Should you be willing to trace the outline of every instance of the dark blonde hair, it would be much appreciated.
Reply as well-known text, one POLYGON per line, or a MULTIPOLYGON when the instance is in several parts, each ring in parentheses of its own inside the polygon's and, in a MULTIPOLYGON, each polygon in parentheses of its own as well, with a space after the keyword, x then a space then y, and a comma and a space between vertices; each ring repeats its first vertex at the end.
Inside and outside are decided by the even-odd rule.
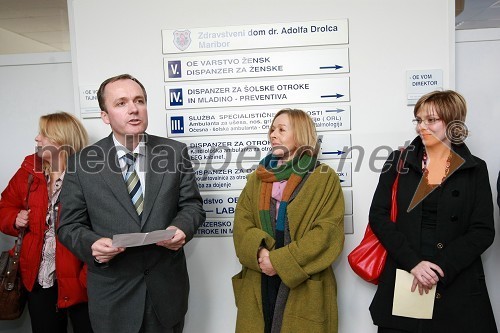
POLYGON ((285 108, 277 112, 272 121, 268 133, 268 137, 269 141, 272 130, 272 125, 277 117, 283 114, 287 114, 294 134, 294 140, 298 148, 296 153, 300 154, 304 153, 311 156, 317 156, 319 149, 319 147, 315 124, 311 118, 305 111, 298 109, 285 108))
POLYGON ((66 112, 59 112, 55 113, 49 114, 40 117, 39 124, 39 133, 57 145, 61 146, 61 152, 64 152, 66 159, 72 154, 84 148, 88 143, 88 137, 87 132, 80 121, 74 116, 66 112))
POLYGON ((453 121, 460 121, 465 122, 467 111, 466 101, 463 96, 456 92, 451 90, 446 90, 444 91, 434 91, 422 96, 417 102, 414 108, 414 115, 415 117, 423 106, 432 106, 439 118, 443 120, 446 125, 453 121))
POLYGON ((446 90, 444 91, 433 91, 422 96, 417 102, 414 108, 414 116, 416 117, 418 113, 422 108, 426 107, 428 111, 434 111, 447 127, 446 135, 454 143, 458 144, 463 142, 468 136, 468 131, 465 122, 467 111, 466 101, 462 95, 452 90, 446 90))

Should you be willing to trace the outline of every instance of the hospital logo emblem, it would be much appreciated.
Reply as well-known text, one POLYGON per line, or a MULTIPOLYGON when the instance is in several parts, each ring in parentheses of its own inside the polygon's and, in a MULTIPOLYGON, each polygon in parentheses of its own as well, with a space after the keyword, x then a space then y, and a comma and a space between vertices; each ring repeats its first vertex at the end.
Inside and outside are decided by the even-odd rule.
POLYGON ((175 30, 173 33, 174 37, 173 42, 176 47, 180 50, 182 51, 186 50, 189 46, 191 42, 190 32, 189 30, 185 30, 181 31, 175 30))

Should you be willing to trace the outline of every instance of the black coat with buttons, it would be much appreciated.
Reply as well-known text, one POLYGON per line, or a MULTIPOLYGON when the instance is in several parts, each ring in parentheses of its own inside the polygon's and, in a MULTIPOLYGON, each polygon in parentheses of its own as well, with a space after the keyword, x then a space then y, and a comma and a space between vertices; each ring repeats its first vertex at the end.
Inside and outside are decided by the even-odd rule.
POLYGON ((497 203, 500 209, 500 171, 497 179, 497 203))
MULTIPOLYGON (((405 330, 411 332, 444 332, 462 333, 479 332, 484 333, 497 332, 495 321, 486 286, 481 255, 493 242, 494 236, 493 199, 486 165, 484 161, 472 155, 465 144, 452 146, 453 151, 464 159, 464 163, 457 168, 450 168, 450 173, 441 185, 438 204, 436 234, 437 238, 435 263, 443 270, 444 274, 437 286, 436 296, 432 320, 421 320, 391 315, 392 309, 396 267, 410 272, 423 258, 420 252, 421 242, 420 238, 421 232, 422 206, 421 202, 408 212, 411 201, 422 178, 422 166, 423 144, 418 136, 403 153, 399 151, 392 153, 384 166, 373 199, 369 214, 370 226, 388 252, 387 262, 379 281, 379 285, 370 307, 370 311, 375 325, 382 327, 405 330), (398 213, 396 223, 390 222, 391 189, 397 173, 397 166, 400 156, 405 161, 400 175, 397 196, 398 213)), ((454 158, 451 165, 455 162, 460 159, 454 158)))

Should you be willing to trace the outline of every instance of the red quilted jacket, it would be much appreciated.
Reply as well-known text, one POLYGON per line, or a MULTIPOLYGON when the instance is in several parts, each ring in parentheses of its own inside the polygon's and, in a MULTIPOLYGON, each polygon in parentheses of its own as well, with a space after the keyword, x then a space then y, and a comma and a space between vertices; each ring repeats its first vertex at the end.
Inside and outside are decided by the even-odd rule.
MULTIPOLYGON (((27 194, 29 173, 33 174, 34 179, 30 189, 29 204, 30 211, 29 218, 29 226, 24 235, 20 256, 20 270, 23 283, 27 290, 31 291, 37 279, 40 264, 45 231, 47 230, 46 217, 48 202, 47 184, 42 171, 42 160, 36 155, 30 155, 25 158, 21 166, 2 193, 0 203, 0 231, 8 235, 17 237, 18 231, 14 226, 18 212, 24 208, 23 203, 27 194)), ((87 267, 56 239, 56 275, 58 283, 58 308, 65 308, 79 303, 88 302, 86 284, 87 267)))

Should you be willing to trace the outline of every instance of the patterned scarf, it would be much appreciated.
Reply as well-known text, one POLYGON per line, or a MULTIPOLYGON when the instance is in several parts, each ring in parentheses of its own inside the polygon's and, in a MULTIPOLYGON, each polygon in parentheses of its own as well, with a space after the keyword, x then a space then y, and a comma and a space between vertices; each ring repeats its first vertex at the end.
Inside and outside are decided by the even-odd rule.
POLYGON ((276 223, 276 231, 282 233, 284 229, 286 217, 287 206, 290 198, 295 189, 301 182, 305 174, 311 170, 316 163, 316 158, 305 154, 296 157, 284 164, 277 166, 279 158, 269 153, 260 163, 256 171, 257 175, 262 182, 259 203, 259 216, 262 227, 270 236, 275 237, 271 222, 270 207, 273 182, 277 182, 287 180, 286 186, 283 192, 282 200, 279 207, 276 223))
MULTIPOLYGON (((281 165, 277 166, 279 158, 270 154, 265 157, 260 163, 256 171, 257 175, 261 181, 261 189, 259 201, 259 218, 261 223, 262 229, 276 240, 275 247, 277 249, 285 246, 285 225, 287 218, 287 207, 290 199, 294 191, 301 182, 303 178, 316 164, 316 158, 305 154, 295 157, 290 161, 281 165), (275 232, 271 221, 275 220, 271 216, 270 209, 273 183, 277 182, 287 180, 283 193, 277 216, 275 232)), ((262 306, 265 327, 264 332, 271 333, 274 325, 281 328, 281 322, 276 324, 273 320, 278 294, 280 288, 281 282, 279 275, 267 276, 262 272, 261 281, 261 286, 262 306)))

